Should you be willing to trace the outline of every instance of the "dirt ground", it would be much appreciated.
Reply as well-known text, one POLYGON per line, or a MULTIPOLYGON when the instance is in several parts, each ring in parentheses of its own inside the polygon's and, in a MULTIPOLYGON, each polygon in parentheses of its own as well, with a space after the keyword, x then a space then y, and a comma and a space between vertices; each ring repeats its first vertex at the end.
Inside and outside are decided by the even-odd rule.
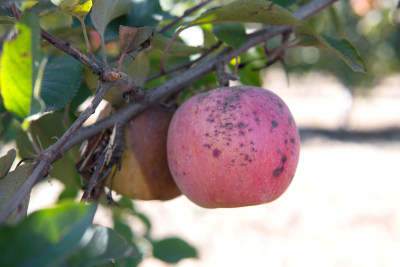
MULTIPOLYGON (((299 166, 292 184, 283 196, 270 204, 244 208, 207 210, 194 205, 183 196, 169 202, 148 202, 138 201, 136 206, 152 220, 152 235, 156 238, 178 236, 188 241, 198 249, 199 259, 188 259, 180 262, 175 266, 228 266, 232 267, 249 266, 314 266, 366 267, 400 266, 400 174, 399 170, 400 154, 400 140, 393 142, 341 142, 316 137, 302 143, 299 166)), ((284 73, 275 70, 269 72, 264 87, 275 90, 289 106, 299 126, 334 128, 346 126, 350 129, 369 129, 394 126, 400 126, 400 77, 390 77, 375 89, 370 96, 353 99, 346 89, 331 77, 315 73, 299 76, 291 76, 291 86, 287 88, 284 73)), ((30 213, 44 205, 42 199, 45 194, 48 202, 51 194, 56 196, 59 191, 55 185, 51 186, 47 182, 32 194, 30 213)), ((141 263, 141 267, 171 266, 149 257, 141 263)), ((103 220, 96 219, 99 223, 108 224, 103 215, 103 220)))

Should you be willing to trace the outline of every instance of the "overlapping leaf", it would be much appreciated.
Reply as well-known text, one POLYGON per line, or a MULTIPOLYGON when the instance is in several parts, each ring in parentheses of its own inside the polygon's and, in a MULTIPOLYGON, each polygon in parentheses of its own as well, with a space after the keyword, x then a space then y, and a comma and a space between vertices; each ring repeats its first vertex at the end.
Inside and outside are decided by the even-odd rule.
MULTIPOLYGON (((15 195, 21 188, 27 179, 32 168, 32 164, 26 164, 19 166, 14 170, 8 173, 4 178, 0 179, 0 212, 7 207, 12 199, 15 195)), ((30 194, 26 198, 23 206, 18 208, 21 209, 17 212, 15 212, 8 218, 8 222, 12 222, 17 221, 22 217, 26 215, 26 211, 28 206, 30 194)), ((1 236, 1 230, 0 233, 1 236)))
POLYGON ((66 12, 80 20, 84 19, 91 9, 93 4, 91 0, 52 0, 52 3, 59 7, 62 11, 66 12))
POLYGON ((104 33, 106 28, 110 21, 131 11, 132 7, 132 2, 128 0, 97 0, 94 4, 92 10, 91 16, 91 20, 94 26, 101 36, 104 37, 104 33))
POLYGON ((226 5, 212 9, 202 14, 189 24, 184 27, 187 28, 192 26, 205 24, 209 23, 213 24, 229 22, 255 22, 273 25, 294 25, 299 24, 302 22, 286 9, 269 1, 261 0, 238 0, 226 5))
POLYGON ((300 45, 309 45, 328 50, 336 55, 344 61, 353 71, 358 72, 366 72, 366 67, 356 48, 352 45, 346 40, 339 40, 328 37, 323 36, 315 31, 314 29, 306 25, 301 25, 295 28, 295 34, 301 36, 306 37, 297 44, 300 45))
POLYGON ((222 23, 224 24, 219 24, 213 25, 212 31, 217 38, 221 40, 228 45, 234 48, 238 48, 246 42, 247 38, 246 32, 244 27, 243 24, 239 23, 222 23))
POLYGON ((66 56, 62 56, 60 57, 50 58, 45 68, 40 91, 40 95, 46 105, 46 111, 53 111, 64 107, 73 99, 79 88, 82 76, 82 65, 72 57, 66 56))
POLYGON ((171 237, 172 238, 167 238, 157 241, 153 241, 153 253, 154 257, 158 258, 168 263, 176 263, 183 259, 188 258, 197 258, 197 253, 196 249, 185 241, 179 238, 171 237))
POLYGON ((41 64, 41 56, 39 48, 39 34, 40 28, 38 18, 34 13, 26 12, 20 21, 16 25, 15 30, 4 43, 1 61, 1 69, 0 73, 1 79, 1 93, 6 109, 14 113, 23 118, 40 111, 40 104, 38 104, 33 93, 36 83, 41 81, 38 74, 41 64))
POLYGON ((149 46, 151 41, 154 34, 154 28, 145 26, 146 27, 138 27, 120 26, 119 30, 120 50, 121 55, 124 55, 141 51, 149 46))
POLYGON ((14 149, 12 149, 8 151, 7 154, 1 157, 0 158, 0 179, 4 177, 8 172, 9 171, 16 156, 16 150, 14 149))
POLYGON ((91 226, 93 217, 96 210, 96 206, 73 203, 64 203, 52 208, 38 211, 32 214, 18 225, 13 227, 4 227, 0 228, 0 248, 3 253, 0 262, 0 266, 58 266, 70 255, 89 242, 94 233, 86 234, 86 230, 91 226))

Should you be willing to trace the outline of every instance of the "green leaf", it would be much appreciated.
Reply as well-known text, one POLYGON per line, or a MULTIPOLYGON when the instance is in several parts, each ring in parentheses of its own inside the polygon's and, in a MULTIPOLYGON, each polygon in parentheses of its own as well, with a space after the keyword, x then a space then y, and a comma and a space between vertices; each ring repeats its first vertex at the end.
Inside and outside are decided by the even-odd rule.
POLYGON ((262 85, 261 77, 259 69, 258 71, 257 71, 253 69, 255 65, 251 64, 246 64, 243 68, 239 68, 238 72, 239 78, 240 76, 240 81, 244 84, 248 85, 261 87, 262 85))
POLYGON ((166 19, 170 17, 170 15, 162 10, 159 0, 143 1, 133 0, 134 4, 133 5, 133 11, 129 14, 128 19, 129 25, 134 26, 156 26, 160 21, 166 19))
POLYGON ((121 221, 121 218, 118 218, 118 216, 114 216, 114 230, 126 239, 126 240, 131 241, 132 241, 134 236, 131 228, 126 224, 121 221))
POLYGON ((179 238, 168 238, 158 241, 153 241, 153 256, 168 263, 176 263, 183 259, 188 258, 197 258, 197 252, 195 248, 183 240, 179 238))
POLYGON ((30 12, 26 12, 21 19, 16 25, 16 29, 5 42, 3 46, 3 51, 1 59, 1 67, 0 74, 1 78, 0 85, 2 89, 1 93, 6 109, 14 113, 22 118, 26 117, 37 112, 37 108, 38 104, 33 92, 37 81, 38 72, 41 65, 39 46, 39 36, 40 30, 39 21, 36 15, 30 12))
MULTIPOLYGON (((197 47, 189 46, 182 42, 178 41, 174 41, 168 51, 168 54, 174 56, 189 56, 195 54, 201 53, 205 51, 205 49, 201 47, 197 47)), ((152 42, 152 46, 163 51, 168 44, 171 38, 169 38, 159 33, 155 32, 152 42)))
POLYGON ((122 207, 127 209, 131 211, 134 211, 135 210, 133 202, 130 198, 124 196, 120 196, 122 197, 118 200, 118 204, 122 207))
MULTIPOLYGON (((56 112, 48 113, 37 120, 30 123, 30 128, 33 137, 42 150, 54 143, 66 131, 67 127, 65 124, 65 116, 63 112, 59 111, 54 111, 56 112)), ((52 165, 53 169, 50 174, 51 178, 56 178, 62 182, 68 187, 76 188, 80 186, 80 176, 77 171, 75 165, 79 156, 75 148, 64 153, 63 157, 52 165)), ((32 157, 36 156, 36 152, 33 148, 25 131, 21 130, 17 133, 16 141, 19 154, 22 158, 27 157, 32 157)))
POLYGON ((92 0, 51 0, 52 3, 57 6, 63 11, 79 19, 79 20, 83 20, 89 12, 92 7, 92 0))
POLYGON ((301 23, 301 20, 297 19, 294 15, 284 8, 269 1, 261 0, 236 0, 224 6, 208 10, 183 28, 187 28, 192 26, 205 24, 209 23, 213 24, 229 22, 255 22, 273 25, 295 25, 301 23))
POLYGON ((243 24, 239 23, 222 23, 224 24, 219 24, 213 25, 212 31, 216 37, 224 42, 229 46, 234 47, 232 48, 237 48, 241 46, 246 42, 247 38, 246 32, 244 27, 243 24))
MULTIPOLYGON (((20 189, 23 185, 29 176, 32 167, 31 163, 18 166, 14 171, 9 172, 4 178, 0 179, 0 212, 7 207, 12 199, 15 195, 20 189)), ((7 220, 9 223, 13 223, 17 221, 22 217, 26 216, 27 207, 28 207, 30 193, 25 199, 23 206, 18 208, 7 220)), ((1 256, 0 259, 0 266, 4 266, 1 263, 1 256)), ((0 229, 0 237, 2 235, 0 229)), ((5 238, 1 238, 0 242, 5 238)), ((0 248, 1 250, 1 243, 0 248)))
POLYGON ((100 35, 102 51, 103 61, 105 62, 107 61, 105 45, 105 40, 104 36, 106 27, 112 20, 129 12, 132 7, 132 3, 128 0, 97 0, 94 4, 92 9, 91 16, 91 20, 93 25, 100 35))
POLYGON ((45 68, 40 91, 40 96, 46 104, 46 111, 51 111, 61 109, 71 102, 74 96, 75 96, 79 89, 82 77, 82 65, 76 60, 69 56, 58 57, 50 58, 45 68))
POLYGON ((92 11, 90 16, 93 24, 96 29, 103 38, 104 34, 106 28, 110 21, 131 11, 132 7, 131 1, 127 0, 96 0, 93 6, 92 11))
POLYGON ((300 0, 272 0, 273 3, 274 1, 274 3, 286 8, 294 4, 300 0))
POLYGON ((115 260, 130 257, 139 257, 140 255, 138 251, 132 246, 128 244, 124 238, 118 234, 113 230, 109 228, 101 226, 91 226, 87 231, 93 232, 92 236, 90 240, 85 247, 80 249, 71 257, 67 261, 68 264, 72 266, 90 266, 107 263, 111 260, 115 260))
POLYGON ((135 85, 142 88, 146 80, 148 74, 150 70, 150 62, 148 57, 146 53, 142 52, 135 59, 128 67, 125 71, 132 79, 135 85))
POLYGON ((2 179, 9 171, 16 157, 16 150, 14 149, 10 149, 7 153, 7 154, 1 157, 0 158, 0 179, 2 179))
POLYGON ((312 28, 306 25, 301 25, 296 27, 294 31, 296 35, 305 36, 297 45, 313 46, 330 51, 343 60, 353 71, 358 72, 366 72, 366 67, 356 48, 352 45, 346 39, 339 40, 324 36, 318 33, 312 28))
POLYGON ((33 213, 15 227, 0 227, 0 249, 2 252, 2 257, 0 257, 0 266, 60 266, 68 256, 78 251, 83 247, 88 244, 94 235, 93 231, 86 231, 92 223, 93 217, 96 210, 96 206, 76 203, 62 203, 53 208, 45 209, 33 213))
POLYGON ((17 22, 17 20, 15 18, 7 16, 0 16, 0 24, 13 24, 17 22))

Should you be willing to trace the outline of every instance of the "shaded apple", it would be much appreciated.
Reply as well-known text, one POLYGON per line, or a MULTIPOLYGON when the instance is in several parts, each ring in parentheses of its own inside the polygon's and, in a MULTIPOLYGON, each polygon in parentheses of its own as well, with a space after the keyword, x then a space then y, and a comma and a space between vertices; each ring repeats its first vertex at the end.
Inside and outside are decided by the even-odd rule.
MULTIPOLYGON (((113 180, 112 189, 121 194, 133 199, 150 200, 168 200, 177 197, 181 194, 172 177, 168 167, 166 152, 166 146, 168 127, 174 111, 170 109, 166 109, 159 106, 153 106, 136 116, 127 123, 125 133, 125 149, 122 157, 121 170, 117 172, 113 180)), ((109 185, 111 181, 110 176, 105 184, 109 185)))
POLYGON ((174 179, 181 192, 198 205, 208 208, 250 206, 270 202, 281 196, 290 184, 293 178, 298 164, 300 148, 299 133, 293 117, 285 103, 274 93, 262 88, 247 86, 220 88, 194 96, 183 103, 175 113, 169 128, 167 146, 168 163, 174 179))

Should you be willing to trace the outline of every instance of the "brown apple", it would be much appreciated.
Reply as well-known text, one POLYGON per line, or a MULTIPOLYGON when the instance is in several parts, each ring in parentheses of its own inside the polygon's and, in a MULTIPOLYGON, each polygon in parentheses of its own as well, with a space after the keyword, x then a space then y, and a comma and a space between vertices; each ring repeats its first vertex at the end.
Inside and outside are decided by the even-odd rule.
MULTIPOLYGON (((168 200, 176 197, 181 194, 172 177, 168 166, 166 152, 167 133, 170 121, 173 115, 174 111, 170 109, 166 109, 159 106, 153 106, 136 116, 127 123, 125 131, 125 149, 122 157, 121 170, 117 172, 112 182, 112 189, 117 192, 132 199, 151 200, 168 200)), ((106 186, 110 185, 111 179, 109 176, 106 186)))

